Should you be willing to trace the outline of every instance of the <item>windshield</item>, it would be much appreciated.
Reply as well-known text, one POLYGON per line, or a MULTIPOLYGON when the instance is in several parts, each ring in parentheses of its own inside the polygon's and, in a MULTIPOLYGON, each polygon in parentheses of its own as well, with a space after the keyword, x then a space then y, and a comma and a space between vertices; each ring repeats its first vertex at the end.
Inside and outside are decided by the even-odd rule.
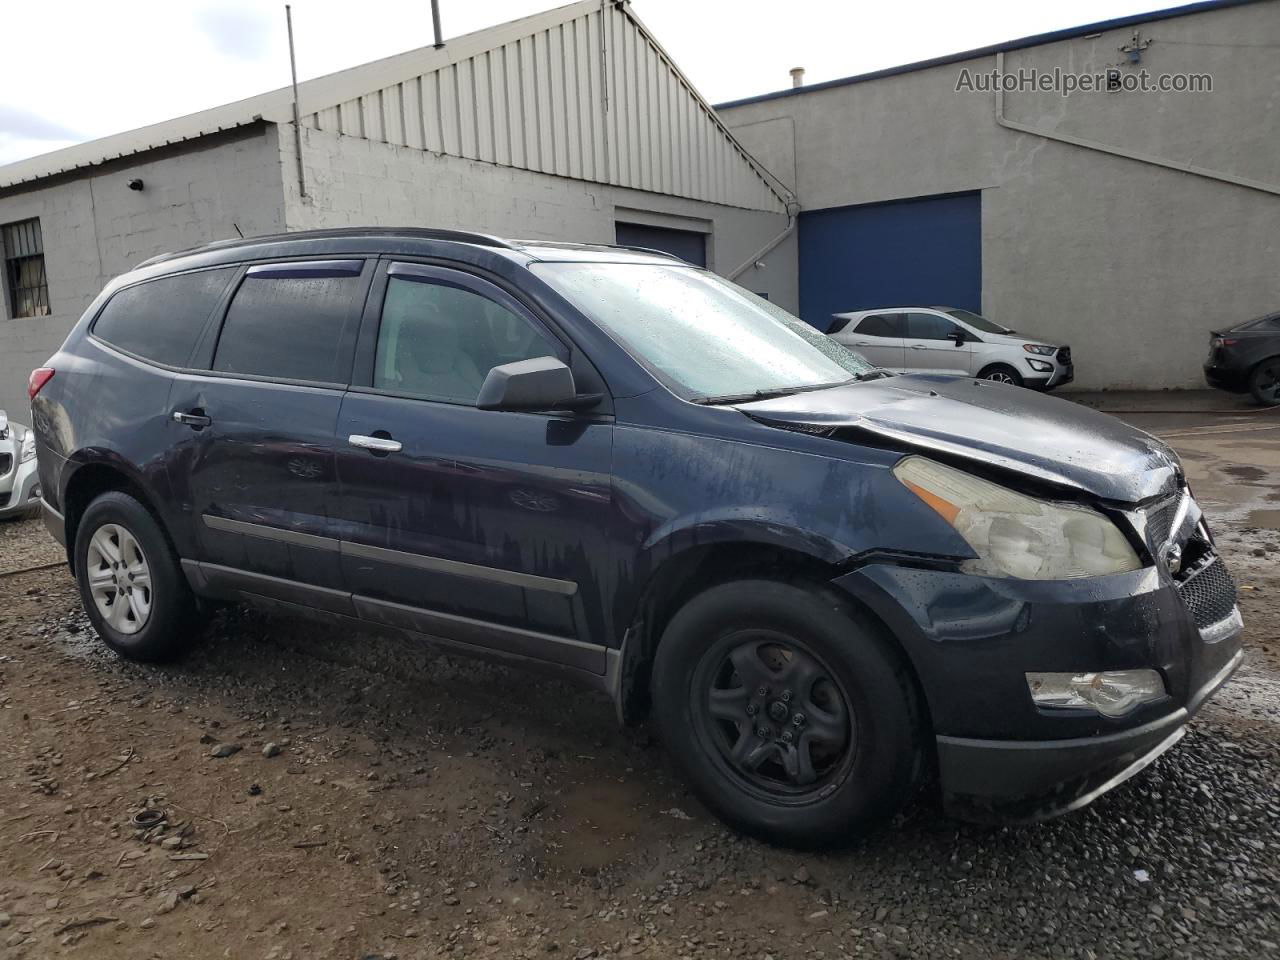
POLYGON ((866 361, 775 305, 711 273, 696 268, 662 264, 549 262, 531 264, 536 273, 622 344, 629 353, 702 402, 750 398, 757 395, 775 395, 843 383, 874 370, 866 361))
POLYGON ((971 326, 981 332, 1001 334, 1012 333, 1011 329, 995 323, 973 312, 957 308, 941 308, 947 313, 971 326))

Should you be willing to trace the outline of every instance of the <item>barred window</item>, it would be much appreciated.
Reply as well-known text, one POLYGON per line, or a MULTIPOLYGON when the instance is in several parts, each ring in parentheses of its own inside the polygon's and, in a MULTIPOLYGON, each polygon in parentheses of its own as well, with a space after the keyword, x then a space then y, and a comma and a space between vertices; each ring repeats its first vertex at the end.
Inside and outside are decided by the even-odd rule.
POLYGON ((50 314, 49 298, 41 231, 39 219, 35 218, 0 226, 0 247, 3 253, 11 311, 14 318, 46 316, 50 314))

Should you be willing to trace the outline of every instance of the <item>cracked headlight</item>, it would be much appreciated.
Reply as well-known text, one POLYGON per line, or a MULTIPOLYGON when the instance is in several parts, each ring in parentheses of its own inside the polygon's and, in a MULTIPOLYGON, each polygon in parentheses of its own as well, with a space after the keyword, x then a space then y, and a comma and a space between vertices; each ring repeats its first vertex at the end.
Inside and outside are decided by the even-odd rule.
POLYGON ((36 451, 35 440, 33 431, 28 431, 23 439, 20 450, 19 463, 25 463, 35 459, 36 455, 36 451))
POLYGON ((1093 509, 1038 500, 918 455, 902 459, 893 469, 898 479, 953 527, 977 554, 977 558, 965 561, 961 569, 976 574, 1034 580, 1072 579, 1120 573, 1141 568, 1141 561, 1122 532, 1111 520, 1093 509))

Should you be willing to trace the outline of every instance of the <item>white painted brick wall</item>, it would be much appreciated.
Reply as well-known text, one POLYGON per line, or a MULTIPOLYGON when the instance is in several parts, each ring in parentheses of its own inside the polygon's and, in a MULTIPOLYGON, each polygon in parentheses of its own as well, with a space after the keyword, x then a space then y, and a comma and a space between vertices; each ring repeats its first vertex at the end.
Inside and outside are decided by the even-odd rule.
POLYGON ((83 311, 109 279, 156 254, 235 236, 235 223, 247 235, 280 232, 284 227, 280 156, 273 125, 247 139, 194 146, 191 150, 152 161, 136 163, 36 190, 0 196, 0 224, 40 217, 52 312, 49 317, 13 319, 7 301, 0 310, 0 407, 21 423, 29 420, 25 386, 28 373, 54 353, 83 311), (146 188, 140 192, 127 189, 128 180, 141 177, 146 188))

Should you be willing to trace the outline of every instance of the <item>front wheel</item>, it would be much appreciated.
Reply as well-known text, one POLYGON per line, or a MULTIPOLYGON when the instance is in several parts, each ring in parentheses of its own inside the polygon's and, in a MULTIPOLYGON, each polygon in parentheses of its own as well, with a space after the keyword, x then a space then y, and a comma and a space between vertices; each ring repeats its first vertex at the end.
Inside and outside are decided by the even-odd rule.
POLYGON ((1265 359, 1256 365, 1249 378, 1249 390, 1256 402, 1264 406, 1274 406, 1280 403, 1280 356, 1265 359))
POLYGON ((82 603, 97 633, 107 646, 126 658, 143 661, 168 661, 186 649, 194 633, 195 602, 175 555, 156 519, 138 500, 121 491, 110 491, 96 498, 85 511, 79 523, 75 543, 75 569, 82 603))
POLYGON ((1002 364, 994 364, 981 371, 978 375, 979 379, 1019 386, 1023 386, 1023 378, 1017 370, 1010 366, 1002 364))
POLYGON ((654 665, 653 697, 656 720, 671 756, 704 804, 736 828, 767 840, 799 847, 831 846, 852 840, 896 811, 911 792, 921 761, 920 716, 913 683, 902 656, 872 621, 826 586, 752 579, 716 586, 694 598, 673 617, 660 643, 654 665))

